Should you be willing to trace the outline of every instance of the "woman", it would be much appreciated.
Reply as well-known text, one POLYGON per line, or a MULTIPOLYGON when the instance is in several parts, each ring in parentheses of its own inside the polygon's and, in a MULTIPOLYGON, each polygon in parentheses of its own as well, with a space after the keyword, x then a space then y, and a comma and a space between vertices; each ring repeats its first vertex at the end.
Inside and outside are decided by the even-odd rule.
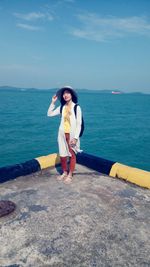
POLYGON ((57 91, 57 94, 52 97, 52 101, 49 107, 47 114, 49 116, 53 116, 61 114, 61 120, 58 133, 58 138, 59 152, 61 163, 63 173, 56 179, 61 180, 65 181, 63 182, 68 184, 72 181, 73 173, 75 168, 76 160, 76 153, 81 152, 80 147, 80 141, 79 137, 81 129, 82 118, 82 114, 80 106, 78 104, 77 106, 76 115, 74 109, 76 103, 77 103, 78 99, 77 95, 73 88, 69 86, 66 86, 57 91), (59 99, 62 105, 56 108, 55 107, 55 102, 59 99), (67 168, 67 160, 68 156, 70 158, 69 171, 67 168))

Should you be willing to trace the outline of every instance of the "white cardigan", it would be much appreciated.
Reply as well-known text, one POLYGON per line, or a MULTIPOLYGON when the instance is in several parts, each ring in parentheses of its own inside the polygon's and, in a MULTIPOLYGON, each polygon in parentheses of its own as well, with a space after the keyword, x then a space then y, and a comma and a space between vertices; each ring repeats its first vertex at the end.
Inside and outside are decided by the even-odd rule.
MULTIPOLYGON (((77 113, 75 117, 74 107, 76 103, 72 102, 70 119, 71 127, 70 136, 70 140, 74 139, 73 138, 77 139, 77 142, 75 147, 72 147, 75 153, 82 152, 82 150, 80 150, 80 141, 79 136, 81 128, 82 118, 82 112, 80 106, 77 106, 77 113)), ((71 157, 68 146, 66 140, 64 130, 64 120, 63 111, 64 107, 63 105, 61 120, 58 133, 58 137, 59 155, 62 157, 68 156, 71 157)), ((48 116, 52 117, 53 116, 60 115, 60 110, 61 106, 60 106, 55 109, 55 104, 51 103, 48 110, 47 115, 48 116)))

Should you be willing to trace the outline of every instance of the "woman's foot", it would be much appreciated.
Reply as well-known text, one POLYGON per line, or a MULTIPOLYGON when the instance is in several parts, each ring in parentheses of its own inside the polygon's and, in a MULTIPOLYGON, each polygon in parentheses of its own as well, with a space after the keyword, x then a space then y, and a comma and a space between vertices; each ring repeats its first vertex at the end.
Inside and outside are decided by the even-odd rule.
POLYGON ((64 174, 58 176, 57 179, 57 180, 62 181, 62 180, 66 179, 67 175, 67 172, 62 173, 64 174))
POLYGON ((65 185, 66 184, 70 184, 72 181, 73 176, 70 174, 68 174, 64 180, 65 185))

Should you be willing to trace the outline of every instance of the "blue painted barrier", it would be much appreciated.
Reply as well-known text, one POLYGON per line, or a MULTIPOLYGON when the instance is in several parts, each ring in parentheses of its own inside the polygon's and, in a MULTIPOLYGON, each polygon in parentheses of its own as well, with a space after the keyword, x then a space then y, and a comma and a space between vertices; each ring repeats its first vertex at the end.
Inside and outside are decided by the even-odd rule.
POLYGON ((35 172, 40 170, 40 165, 37 160, 33 159, 28 161, 27 161, 23 163, 10 166, 8 166, 0 168, 0 183, 5 182, 9 180, 17 178, 17 177, 27 175, 35 172))

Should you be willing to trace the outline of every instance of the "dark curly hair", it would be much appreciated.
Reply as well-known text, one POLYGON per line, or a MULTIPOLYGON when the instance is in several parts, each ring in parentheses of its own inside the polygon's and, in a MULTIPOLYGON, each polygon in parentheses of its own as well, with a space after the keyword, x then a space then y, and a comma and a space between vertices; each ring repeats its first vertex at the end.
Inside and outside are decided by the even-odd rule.
POLYGON ((64 90, 62 92, 60 101, 61 103, 61 105, 65 105, 66 103, 66 102, 63 97, 64 91, 68 91, 70 93, 72 97, 72 101, 75 103, 79 102, 78 101, 78 99, 77 95, 74 94, 72 90, 68 88, 64 88, 64 90))

